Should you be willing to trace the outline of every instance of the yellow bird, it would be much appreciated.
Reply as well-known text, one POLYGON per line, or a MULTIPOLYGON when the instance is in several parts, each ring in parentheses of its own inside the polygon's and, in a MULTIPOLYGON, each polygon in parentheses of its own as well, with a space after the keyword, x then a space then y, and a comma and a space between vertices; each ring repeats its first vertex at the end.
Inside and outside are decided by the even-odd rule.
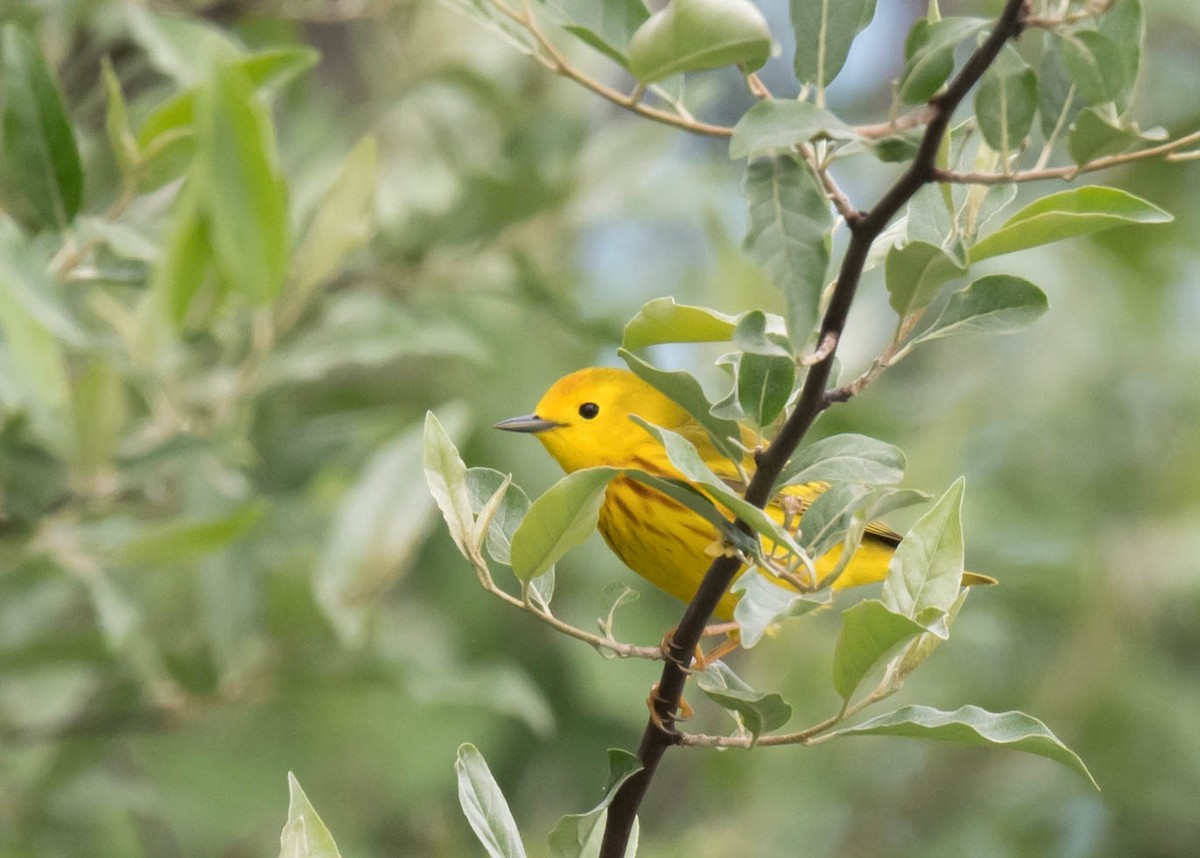
MULTIPOLYGON (((720 477, 732 483, 742 480, 735 465, 714 448, 704 429, 680 406, 628 370, 591 367, 565 376, 552 385, 531 414, 500 421, 495 428, 534 434, 566 472, 597 466, 638 469, 662 477, 683 479, 658 440, 630 418, 635 415, 652 424, 679 433, 694 444, 706 463, 720 477)), ((686 506, 631 478, 618 475, 607 488, 597 526, 610 548, 627 566, 659 588, 684 601, 691 601, 712 558, 710 552, 720 537, 713 524, 686 506)), ((883 581, 900 535, 880 524, 869 524, 864 540, 833 585, 837 589, 883 581)), ((767 508, 768 514, 794 532, 804 509, 828 486, 822 482, 787 487, 767 508)), ((832 572, 843 551, 840 545, 814 560, 818 579, 832 572)), ((730 620, 739 595, 727 592, 713 615, 722 620, 730 620)), ((753 456, 747 456, 742 468, 753 474, 753 456)))

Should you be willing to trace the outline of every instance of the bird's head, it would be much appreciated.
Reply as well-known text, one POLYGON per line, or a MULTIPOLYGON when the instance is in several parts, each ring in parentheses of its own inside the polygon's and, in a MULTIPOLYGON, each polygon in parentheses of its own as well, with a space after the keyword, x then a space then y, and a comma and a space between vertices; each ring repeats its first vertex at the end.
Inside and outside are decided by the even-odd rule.
POLYGON ((596 466, 643 467, 634 459, 663 456, 661 448, 645 430, 630 418, 634 415, 663 428, 675 428, 691 420, 686 411, 630 371, 610 368, 587 368, 565 376, 553 384, 540 400, 532 414, 511 418, 495 424, 501 430, 534 433, 566 472, 596 466))

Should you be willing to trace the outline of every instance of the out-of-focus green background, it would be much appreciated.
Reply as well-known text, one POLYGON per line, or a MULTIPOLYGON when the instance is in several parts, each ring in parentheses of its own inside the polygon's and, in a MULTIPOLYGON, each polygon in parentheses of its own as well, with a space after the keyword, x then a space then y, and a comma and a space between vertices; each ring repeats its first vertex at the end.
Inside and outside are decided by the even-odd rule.
MULTIPOLYGON (((485 754, 535 855, 560 815, 592 807, 605 779, 605 748, 636 746, 656 665, 607 660, 483 594, 436 518, 420 466, 420 419, 431 408, 453 429, 468 462, 510 471, 533 493, 551 484, 557 469, 532 439, 491 432, 494 420, 529 411, 549 382, 578 366, 613 362, 622 324, 644 300, 663 295, 732 312, 774 305, 762 277, 737 251, 745 225, 738 172, 723 145, 641 121, 552 76, 498 38, 432 1, 228 2, 180 4, 247 48, 311 44, 321 62, 271 96, 278 148, 291 194, 295 262, 343 158, 369 133, 379 147, 369 237, 330 272, 268 344, 252 345, 255 311, 231 299, 199 326, 164 333, 146 353, 126 328, 162 251, 174 186, 140 198, 117 218, 122 230, 42 295, 44 319, 66 316, 74 333, 60 338, 72 393, 64 408, 43 408, 7 341, 0 353, 0 856, 245 856, 274 854, 287 807, 286 772, 295 772, 347 856, 482 855, 458 807, 452 763, 456 746, 470 740, 485 754)), ((969 566, 998 576, 1003 586, 972 594, 947 645, 910 681, 899 702, 1025 710, 1041 718, 1088 762, 1103 792, 1041 757, 896 739, 849 739, 810 749, 670 752, 642 812, 642 855, 1187 856, 1200 850, 1200 180, 1195 163, 1146 163, 1093 178, 1137 193, 1177 215, 1171 225, 1113 231, 988 264, 1033 279, 1048 291, 1053 309, 1026 334, 932 345, 818 423, 818 432, 857 430, 899 445, 909 454, 908 485, 936 492, 964 473, 969 566)), ((186 57, 196 31, 170 46, 132 3, 65 0, 3 3, 57 67, 85 162, 87 213, 99 220, 119 195, 98 68, 110 56, 136 122, 185 84, 169 73, 171 49, 186 57)), ((1138 118, 1178 134, 1200 127, 1200 8, 1179 0, 1148 3, 1149 33, 1138 118)), ((838 615, 828 611, 794 623, 733 664, 759 687, 783 693, 802 727, 838 708, 828 674, 838 615)), ((604 611, 604 588, 615 581, 638 587, 642 598, 617 614, 620 637, 650 644, 678 619, 680 606, 643 585, 594 539, 559 565, 557 611, 584 627, 604 611)), ((852 121, 884 119, 906 28, 922 3, 882 3, 830 99, 852 121)), ((877 271, 865 283, 841 357, 856 372, 890 333, 891 317, 877 271)), ((730 123, 752 102, 732 71, 688 81, 703 116, 730 123)), ((867 163, 839 174, 856 202, 868 205, 894 170, 867 163)), ((62 238, 20 236, 13 226, 4 243, 32 260, 54 260, 62 238)), ((763 76, 779 93, 791 92, 788 45, 763 76)), ((698 368, 711 354, 683 350, 656 355, 661 362, 698 368)), ((700 726, 728 730, 727 716, 700 707, 700 726)), ((786 3, 762 4, 783 40, 786 3)), ((994 12, 994 4, 942 3, 946 11, 994 12)), ((604 77, 610 67, 580 49, 580 62, 604 77)))

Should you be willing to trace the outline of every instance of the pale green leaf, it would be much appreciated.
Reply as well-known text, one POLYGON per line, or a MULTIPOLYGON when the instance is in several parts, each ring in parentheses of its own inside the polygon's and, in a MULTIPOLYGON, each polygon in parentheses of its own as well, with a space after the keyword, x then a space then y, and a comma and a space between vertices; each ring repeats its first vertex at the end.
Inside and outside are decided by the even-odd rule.
POLYGON ((906 706, 857 725, 837 730, 828 735, 889 735, 932 739, 970 745, 992 745, 1039 755, 1063 764, 1084 777, 1098 790, 1098 785, 1079 756, 1064 745, 1040 720, 1021 712, 992 713, 975 706, 965 706, 952 712, 941 711, 928 706, 906 706))
POLYGON ((466 481, 466 468, 450 435, 432 411, 426 413, 423 438, 423 466, 429 489, 448 526, 452 538, 464 556, 470 559, 472 555, 471 539, 474 523, 469 490, 466 481))
POLYGON ((455 764, 460 805, 471 827, 491 858, 524 858, 525 852, 520 834, 503 793, 491 773, 482 755, 473 744, 463 744, 458 749, 455 764))
POLYGON ((851 433, 846 433, 828 437, 803 447, 784 468, 777 482, 777 487, 821 481, 834 483, 851 482, 870 484, 891 484, 902 480, 906 462, 903 452, 897 447, 867 436, 851 433))
POLYGON ((278 858, 340 858, 340 854, 331 834, 306 796, 294 774, 288 772, 289 798, 288 818, 280 837, 281 848, 278 858))
POLYGON ((741 723, 750 734, 753 745, 762 734, 783 726, 791 718, 792 708, 779 694, 758 692, 746 683, 720 660, 710 664, 696 676, 697 686, 711 699, 723 708, 737 714, 741 723))
POLYGON ((810 557, 819 557, 841 541, 853 518, 859 513, 871 494, 867 487, 858 483, 837 483, 821 493, 804 512, 801 518, 798 540, 810 557))
POLYGON ((882 604, 890 611, 910 618, 941 637, 946 638, 945 616, 958 597, 963 571, 964 546, 961 519, 961 510, 965 481, 960 477, 933 506, 917 521, 900 542, 891 560, 881 595, 882 604))
POLYGON ((734 611, 734 619, 739 625, 739 639, 743 648, 751 649, 761 640, 767 629, 786 618, 805 614, 829 603, 829 591, 819 594, 803 594, 784 586, 781 582, 775 583, 769 575, 751 567, 743 572, 731 586, 730 592, 740 595, 734 611))

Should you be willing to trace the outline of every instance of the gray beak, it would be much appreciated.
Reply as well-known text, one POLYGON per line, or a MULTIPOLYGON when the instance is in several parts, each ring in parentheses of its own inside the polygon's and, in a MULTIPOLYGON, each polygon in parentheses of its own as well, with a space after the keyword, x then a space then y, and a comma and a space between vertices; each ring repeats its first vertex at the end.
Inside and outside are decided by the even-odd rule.
POLYGON ((537 433, 558 427, 562 424, 540 418, 535 413, 506 419, 494 424, 494 428, 509 431, 531 433, 537 433))

